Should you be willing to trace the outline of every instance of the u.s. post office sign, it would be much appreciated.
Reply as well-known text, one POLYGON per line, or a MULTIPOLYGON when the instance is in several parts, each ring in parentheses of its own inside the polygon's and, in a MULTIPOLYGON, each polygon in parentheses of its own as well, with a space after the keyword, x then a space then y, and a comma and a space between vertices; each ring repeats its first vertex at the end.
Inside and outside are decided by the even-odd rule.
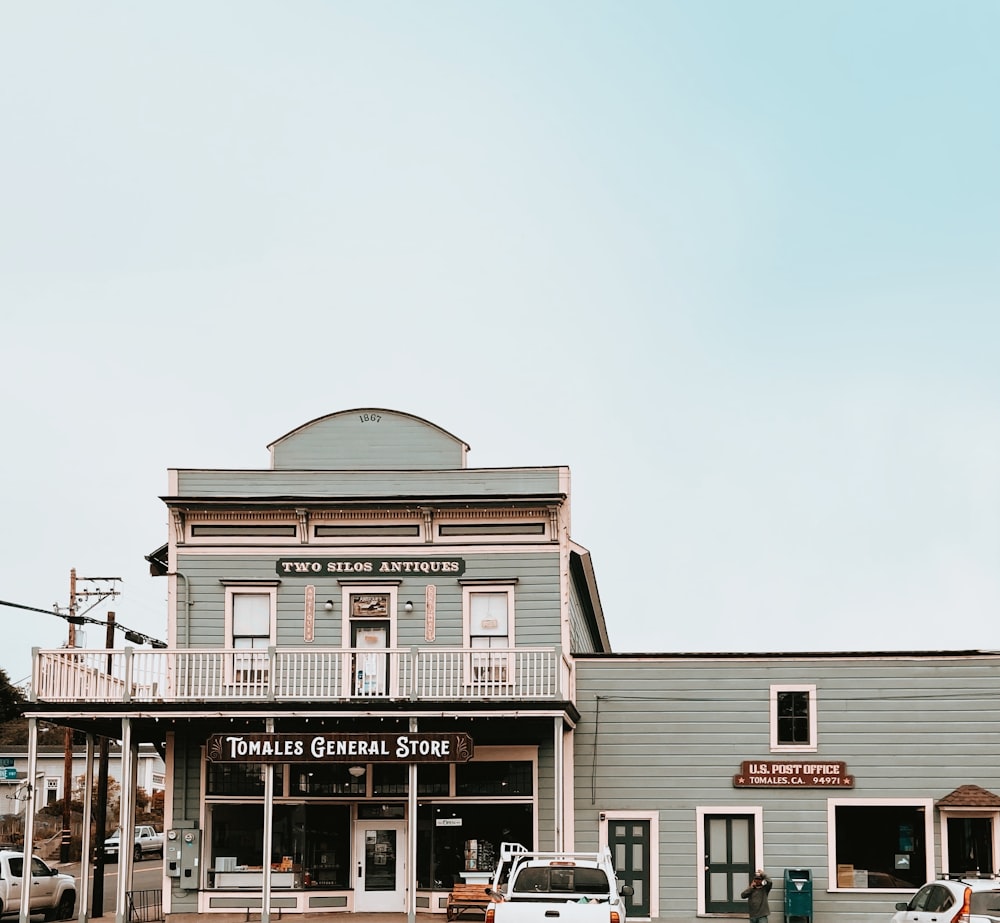
POLYGON ((838 761, 791 761, 762 760, 741 762, 740 772, 733 778, 733 787, 781 787, 804 788, 852 788, 854 784, 854 776, 847 774, 846 763, 838 761))

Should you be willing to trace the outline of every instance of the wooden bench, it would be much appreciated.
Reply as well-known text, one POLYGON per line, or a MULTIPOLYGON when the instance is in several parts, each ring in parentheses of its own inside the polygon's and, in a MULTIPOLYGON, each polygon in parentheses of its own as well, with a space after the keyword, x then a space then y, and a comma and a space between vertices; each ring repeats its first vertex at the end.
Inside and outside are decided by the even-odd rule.
POLYGON ((487 884, 454 884, 449 895, 447 905, 447 920, 451 921, 456 919, 467 910, 481 911, 484 915, 491 898, 487 892, 491 886, 487 884))

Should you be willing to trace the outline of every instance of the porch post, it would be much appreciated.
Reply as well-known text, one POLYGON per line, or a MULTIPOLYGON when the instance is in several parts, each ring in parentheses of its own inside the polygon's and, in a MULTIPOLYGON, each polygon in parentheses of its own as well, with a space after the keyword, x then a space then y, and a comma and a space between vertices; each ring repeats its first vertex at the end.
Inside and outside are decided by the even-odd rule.
POLYGON ((121 779, 119 823, 118 827, 119 839, 118 872, 115 914, 116 923, 128 923, 128 909, 127 904, 129 883, 132 878, 135 810, 136 746, 133 742, 131 718, 122 717, 121 757, 121 779))
POLYGON ((85 923, 88 918, 87 909, 90 901, 91 825, 93 796, 94 734, 86 734, 85 776, 83 798, 83 809, 81 847, 81 860, 78 921, 85 923))
MULTIPOLYGON (((28 752, 26 790, 27 799, 24 803, 24 831, 22 881, 24 881, 24 870, 30 871, 33 848, 35 808, 35 781, 37 757, 37 720, 33 718, 28 718, 28 752)), ((21 900, 19 919, 20 923, 29 923, 30 917, 28 900, 21 900)), ((37 676, 37 657, 33 676, 37 676)), ((64 793, 64 797, 68 797, 68 793, 64 793)))
MULTIPOLYGON (((407 915, 408 923, 415 923, 416 909, 417 872, 416 868, 417 856, 417 766, 416 762, 411 762, 408 767, 409 773, 408 782, 407 867, 407 915)), ((418 730, 418 720, 415 716, 409 719, 409 727, 410 733, 415 734, 418 730)))
POLYGON ((554 850, 558 852, 564 850, 564 744, 563 721, 562 716, 557 716, 554 720, 554 737, 553 741, 554 749, 553 785, 554 803, 554 850))
MULTIPOLYGON (((262 894, 261 923, 270 923, 271 876, 271 864, 273 829, 274 773, 274 765, 270 762, 263 763, 265 771, 264 786, 263 858, 262 867, 262 894)), ((265 730, 269 735, 274 733, 274 718, 266 718, 265 723, 265 730)))

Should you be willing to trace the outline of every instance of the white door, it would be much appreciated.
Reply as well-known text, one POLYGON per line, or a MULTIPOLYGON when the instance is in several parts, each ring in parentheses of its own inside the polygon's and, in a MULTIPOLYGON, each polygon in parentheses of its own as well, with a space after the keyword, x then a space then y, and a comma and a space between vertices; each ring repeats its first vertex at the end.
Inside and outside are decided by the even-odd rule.
POLYGON ((355 631, 354 696, 380 696, 386 693, 387 658, 385 651, 388 645, 387 629, 384 625, 366 626, 355 625, 355 631))
POLYGON ((406 912, 405 892, 405 846, 406 826, 405 821, 358 820, 356 826, 354 861, 354 912, 386 912, 401 913, 406 912))

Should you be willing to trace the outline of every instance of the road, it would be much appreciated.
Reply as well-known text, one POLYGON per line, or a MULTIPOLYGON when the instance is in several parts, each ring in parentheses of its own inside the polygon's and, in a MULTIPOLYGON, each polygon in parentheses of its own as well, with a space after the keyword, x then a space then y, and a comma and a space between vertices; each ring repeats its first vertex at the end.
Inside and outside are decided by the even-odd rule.
MULTIPOLYGON (((159 889, 163 887, 162 881, 163 859, 156 858, 134 863, 132 881, 129 890, 133 891, 159 889)), ((118 864, 106 864, 104 871, 104 912, 113 918, 118 885, 118 864)), ((68 863, 59 866, 60 871, 73 875, 80 888, 80 863, 68 863)))

